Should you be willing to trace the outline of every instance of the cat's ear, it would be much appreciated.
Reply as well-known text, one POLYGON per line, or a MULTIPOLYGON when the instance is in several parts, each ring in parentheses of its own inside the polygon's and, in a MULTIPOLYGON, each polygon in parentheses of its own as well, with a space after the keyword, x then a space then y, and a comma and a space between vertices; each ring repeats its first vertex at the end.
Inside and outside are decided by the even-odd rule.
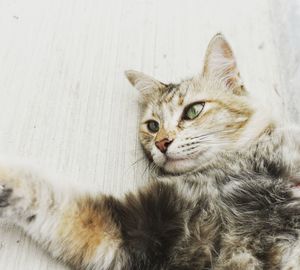
POLYGON ((141 94, 145 95, 150 94, 154 91, 162 89, 164 86, 164 84, 153 78, 147 75, 137 71, 132 70, 128 70, 124 72, 126 73, 125 74, 130 83, 138 90, 139 90, 141 94))
POLYGON ((223 81, 229 89, 230 88, 236 94, 241 95, 245 93, 245 90, 239 73, 234 55, 232 50, 229 44, 226 40, 222 34, 218 33, 213 37, 208 46, 205 57, 203 73, 204 76, 210 76, 215 77, 215 79, 223 81))

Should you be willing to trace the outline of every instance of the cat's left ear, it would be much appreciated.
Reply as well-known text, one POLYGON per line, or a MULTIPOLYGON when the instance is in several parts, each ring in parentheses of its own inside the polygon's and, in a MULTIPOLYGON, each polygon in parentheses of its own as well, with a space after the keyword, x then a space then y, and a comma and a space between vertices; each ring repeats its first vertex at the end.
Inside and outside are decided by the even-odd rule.
POLYGON ((226 40, 222 34, 218 33, 212 39, 209 44, 206 52, 203 73, 204 76, 214 77, 215 79, 223 81, 229 89, 230 88, 236 95, 241 95, 245 94, 246 90, 245 90, 239 73, 234 55, 232 50, 229 44, 226 40))
POLYGON ((153 92, 164 88, 165 85, 159 81, 141 72, 136 71, 132 70, 128 70, 124 72, 126 73, 125 74, 130 83, 143 95, 146 95, 154 93, 153 92))

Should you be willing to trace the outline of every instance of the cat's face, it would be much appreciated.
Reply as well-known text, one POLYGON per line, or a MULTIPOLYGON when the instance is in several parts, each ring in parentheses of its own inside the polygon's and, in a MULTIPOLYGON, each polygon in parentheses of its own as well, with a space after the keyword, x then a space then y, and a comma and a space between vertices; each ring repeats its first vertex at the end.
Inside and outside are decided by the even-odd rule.
POLYGON ((140 91, 142 111, 140 125, 140 140, 147 154, 154 162, 158 166, 167 172, 176 173, 183 173, 200 169, 215 161, 219 153, 226 151, 231 151, 241 147, 240 142, 245 133, 248 123, 253 115, 253 109, 241 82, 232 51, 223 36, 219 34, 213 38, 208 47, 206 55, 204 68, 202 74, 178 84, 164 84, 148 76, 136 71, 128 71, 126 74, 130 82, 140 91))

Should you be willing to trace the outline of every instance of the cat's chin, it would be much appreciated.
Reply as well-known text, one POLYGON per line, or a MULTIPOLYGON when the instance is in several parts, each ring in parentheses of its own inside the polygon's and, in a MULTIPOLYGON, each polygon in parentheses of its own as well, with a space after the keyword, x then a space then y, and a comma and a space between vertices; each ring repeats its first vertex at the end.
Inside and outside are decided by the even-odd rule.
POLYGON ((190 172, 196 169, 197 167, 197 166, 194 161, 195 160, 187 159, 167 159, 163 166, 163 168, 166 172, 171 173, 185 173, 190 172))

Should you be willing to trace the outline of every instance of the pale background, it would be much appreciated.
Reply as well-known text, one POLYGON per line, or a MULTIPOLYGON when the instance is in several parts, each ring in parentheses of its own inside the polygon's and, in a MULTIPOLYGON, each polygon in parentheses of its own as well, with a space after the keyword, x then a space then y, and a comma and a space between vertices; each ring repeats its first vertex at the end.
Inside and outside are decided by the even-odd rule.
MULTIPOLYGON (((119 194, 145 182, 147 178, 146 162, 135 162, 143 156, 137 139, 138 109, 136 102, 137 94, 125 79, 123 71, 130 68, 141 70, 166 82, 183 78, 200 72, 205 49, 210 38, 217 32, 222 32, 230 42, 236 54, 241 72, 248 89, 265 103, 281 110, 284 102, 294 118, 298 121, 297 107, 299 100, 300 72, 299 68, 300 50, 300 5, 298 0, 251 0, 246 1, 200 0, 145 0, 108 1, 92 0, 0 0, 0 150, 2 154, 34 160, 44 168, 53 170, 73 183, 95 184, 103 191, 119 194)), ((29 239, 13 228, 5 226, 0 231, 0 269, 11 270, 66 269, 54 261, 29 239)))

